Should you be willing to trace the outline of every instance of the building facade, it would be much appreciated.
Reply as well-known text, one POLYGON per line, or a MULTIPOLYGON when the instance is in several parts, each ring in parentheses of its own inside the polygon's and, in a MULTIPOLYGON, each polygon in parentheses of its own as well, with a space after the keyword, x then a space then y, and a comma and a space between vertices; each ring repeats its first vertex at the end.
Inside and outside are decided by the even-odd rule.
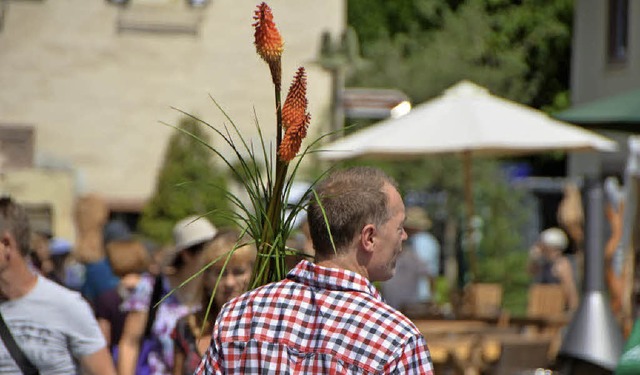
MULTIPOLYGON (((250 140, 256 137, 256 117, 267 140, 275 134, 274 95, 268 68, 254 52, 252 23, 257 1, 237 0, 190 1, 186 0, 131 0, 127 1, 45 0, 21 1, 1 0, 0 8, 0 130, 4 127, 32 132, 31 162, 16 167, 5 164, 3 172, 24 168, 63 169, 74 174, 74 194, 97 193, 103 195, 113 207, 139 209, 153 192, 155 180, 172 128, 161 123, 177 125, 182 115, 174 107, 200 117, 217 126, 229 123, 210 99, 215 99, 250 140)), ((273 10, 275 21, 285 41, 283 60, 283 90, 287 89, 298 66, 304 66, 308 73, 308 92, 312 122, 310 128, 311 138, 328 129, 330 117, 331 76, 314 62, 317 58, 323 32, 338 39, 346 25, 345 0, 273 0, 268 3, 273 10)), ((3 138, 0 142, 4 151, 12 143, 3 138)), ((212 136, 214 145, 223 145, 212 136)))
POLYGON ((640 88, 640 3, 632 0, 576 0, 575 4, 571 75, 571 99, 574 106, 635 89, 640 88))
MULTIPOLYGON (((571 76, 571 99, 572 107, 577 107, 601 100, 640 88, 640 2, 631 0, 576 0, 575 4, 573 32, 571 76)), ((568 167, 569 173, 574 176, 621 175, 628 154, 627 145, 628 129, 616 132, 615 127, 606 126, 607 130, 600 130, 605 135, 619 142, 620 152, 609 154, 590 153, 571 155, 568 167)), ((592 124, 592 129, 599 129, 598 124, 592 124)))

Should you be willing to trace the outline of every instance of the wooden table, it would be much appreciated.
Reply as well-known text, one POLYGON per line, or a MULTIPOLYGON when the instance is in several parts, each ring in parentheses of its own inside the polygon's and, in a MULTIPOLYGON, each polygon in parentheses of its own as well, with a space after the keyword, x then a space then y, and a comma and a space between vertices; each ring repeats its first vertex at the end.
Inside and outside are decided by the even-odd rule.
POLYGON ((440 337, 433 339, 427 341, 433 363, 436 368, 436 373, 438 373, 438 368, 453 368, 465 374, 474 375, 480 373, 475 371, 472 359, 474 352, 474 348, 477 343, 477 338, 470 335, 460 335, 462 336, 444 337, 440 337))
POLYGON ((478 348, 483 346, 480 333, 498 328, 487 322, 476 320, 413 320, 414 323, 426 339, 437 374, 440 368, 453 368, 458 373, 466 375, 475 375, 479 374, 483 364, 482 359, 477 357, 485 350, 495 352, 494 343, 488 343, 490 348, 482 349, 478 353, 478 348))
POLYGON ((542 339, 535 335, 527 335, 519 332, 519 327, 500 327, 481 320, 415 320, 414 323, 423 334, 426 339, 436 371, 440 369, 454 369, 455 373, 463 375, 477 375, 502 359, 501 356, 504 345, 508 345, 542 339))

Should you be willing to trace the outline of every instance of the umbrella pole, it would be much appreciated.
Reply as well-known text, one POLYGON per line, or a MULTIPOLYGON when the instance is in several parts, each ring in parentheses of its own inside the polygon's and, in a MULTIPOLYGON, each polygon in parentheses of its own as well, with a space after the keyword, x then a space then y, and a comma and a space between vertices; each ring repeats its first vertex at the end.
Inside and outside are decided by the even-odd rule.
POLYGON ((473 236, 473 230, 472 221, 475 213, 472 184, 472 156, 470 150, 464 150, 463 155, 464 181, 464 191, 467 214, 465 231, 466 233, 466 239, 465 243, 469 262, 469 276, 466 280, 472 283, 477 273, 476 245, 473 236))

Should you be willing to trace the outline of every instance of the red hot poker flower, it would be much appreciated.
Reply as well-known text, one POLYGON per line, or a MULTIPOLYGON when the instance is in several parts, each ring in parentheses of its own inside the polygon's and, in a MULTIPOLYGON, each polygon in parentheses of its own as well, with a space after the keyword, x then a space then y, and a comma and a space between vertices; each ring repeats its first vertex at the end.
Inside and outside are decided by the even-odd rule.
POLYGON ((257 21, 252 25, 255 29, 254 38, 254 42, 257 52, 267 63, 271 64, 279 60, 283 52, 284 42, 273 20, 273 15, 271 9, 267 4, 263 2, 258 7, 253 18, 257 21))
POLYGON ((280 145, 278 152, 280 159, 285 162, 290 162, 298 153, 300 149, 302 141, 307 136, 307 130, 310 120, 310 115, 306 114, 303 121, 297 126, 292 126, 288 128, 280 145))
POLYGON ((283 139, 279 147, 278 152, 279 156, 282 161, 289 162, 296 156, 300 149, 302 141, 306 136, 308 127, 310 120, 310 116, 307 112, 307 107, 308 101, 306 97, 306 73, 304 68, 300 67, 297 72, 291 85, 282 110, 282 119, 285 132, 283 139))
POLYGON ((282 116, 283 126, 285 130, 292 126, 299 124, 304 121, 304 118, 306 114, 308 102, 306 95, 306 86, 307 84, 305 68, 301 67, 297 71, 286 98, 282 110, 282 116))

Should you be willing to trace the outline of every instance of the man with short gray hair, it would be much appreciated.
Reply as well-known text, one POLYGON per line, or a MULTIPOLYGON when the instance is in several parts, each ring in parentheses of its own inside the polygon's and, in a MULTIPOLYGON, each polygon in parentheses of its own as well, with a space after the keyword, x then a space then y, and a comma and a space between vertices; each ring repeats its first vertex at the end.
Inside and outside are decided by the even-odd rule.
POLYGON ((392 180, 379 169, 359 167, 332 172, 315 188, 319 199, 313 197, 308 208, 308 220, 316 257, 315 263, 304 260, 297 264, 284 280, 255 289, 231 301, 224 306, 216 322, 211 345, 195 374, 422 374, 433 374, 430 354, 423 336, 409 319, 383 301, 372 282, 388 280, 395 274, 395 262, 402 251, 402 243, 407 237, 403 227, 405 216, 403 201, 392 180))
POLYGON ((103 336, 89 306, 77 292, 71 291, 36 273, 29 262, 30 244, 30 233, 29 222, 25 209, 10 198, 4 197, 0 199, 0 316, 8 329, 2 328, 2 341, 0 341, 0 374, 32 373, 55 374, 76 374, 81 370, 75 367, 78 362, 84 372, 97 375, 111 375, 116 373, 103 336))

